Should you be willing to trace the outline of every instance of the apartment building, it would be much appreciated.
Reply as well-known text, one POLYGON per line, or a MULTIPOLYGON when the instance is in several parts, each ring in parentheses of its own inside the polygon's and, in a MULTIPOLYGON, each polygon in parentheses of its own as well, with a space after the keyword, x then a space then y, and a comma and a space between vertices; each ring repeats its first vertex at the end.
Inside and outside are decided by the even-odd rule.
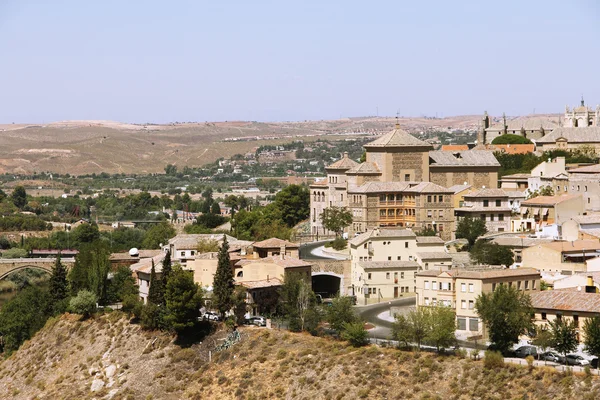
POLYGON ((586 261, 594 259, 600 256, 600 241, 596 240, 575 240, 573 241, 556 241, 535 245, 522 250, 522 262, 524 266, 534 268, 539 271, 548 273, 553 272, 558 272, 564 275, 571 275, 578 272, 584 272, 587 270, 586 261))
POLYGON ((469 269, 431 270, 421 271, 416 274, 416 307, 437 306, 437 305, 451 307, 455 310, 457 321, 457 335, 468 336, 486 336, 485 328, 475 310, 475 304, 477 297, 483 293, 493 292, 498 285, 505 284, 526 292, 532 293, 540 289, 540 273, 532 268, 504 269, 486 268, 488 269, 469 269))
POLYGON ((521 221, 513 223, 513 229, 517 231, 542 231, 547 227, 555 224, 554 236, 560 237, 562 223, 574 217, 582 215, 584 212, 583 197, 579 194, 564 194, 555 196, 540 196, 526 200, 521 203, 521 221))
POLYGON ((469 217, 473 219, 481 219, 485 221, 488 232, 504 232, 510 230, 511 213, 512 209, 509 203, 509 196, 503 189, 483 189, 464 195, 464 204, 454 211, 459 222, 462 218, 469 217))

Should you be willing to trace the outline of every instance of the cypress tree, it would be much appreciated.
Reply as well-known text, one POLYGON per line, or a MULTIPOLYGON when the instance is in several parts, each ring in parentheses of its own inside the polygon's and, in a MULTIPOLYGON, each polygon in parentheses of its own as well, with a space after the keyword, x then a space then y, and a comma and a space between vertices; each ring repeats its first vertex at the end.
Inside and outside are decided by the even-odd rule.
POLYGON ((164 259, 162 265, 162 278, 163 287, 166 288, 167 282, 172 271, 172 267, 171 256, 170 251, 167 251, 164 259))
POLYGON ((212 298, 214 307, 218 310, 222 317, 228 311, 233 307, 234 301, 234 278, 233 271, 230 264, 230 259, 228 250, 229 248, 226 237, 224 234, 223 243, 219 251, 218 258, 218 263, 213 284, 213 294, 212 298))
POLYGON ((162 287, 162 281, 156 278, 156 274, 154 260, 152 260, 152 264, 150 278, 150 285, 148 295, 148 303, 159 305, 163 303, 164 297, 162 287))
POLYGON ((55 265, 53 266, 49 282, 49 289, 52 303, 56 304, 61 301, 68 297, 69 293, 68 292, 67 271, 61 261, 60 253, 59 253, 56 260, 55 265))

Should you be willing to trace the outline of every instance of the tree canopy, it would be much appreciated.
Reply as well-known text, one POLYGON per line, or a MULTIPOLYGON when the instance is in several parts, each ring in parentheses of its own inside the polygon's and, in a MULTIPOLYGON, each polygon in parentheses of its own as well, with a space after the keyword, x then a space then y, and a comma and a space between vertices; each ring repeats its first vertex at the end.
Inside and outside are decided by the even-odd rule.
POLYGON ((469 243, 469 248, 473 246, 476 242, 477 238, 487 233, 487 228, 485 222, 481 219, 474 219, 468 216, 459 220, 456 229, 456 238, 462 238, 467 239, 469 243))
POLYGON ((492 141, 492 144, 532 144, 531 140, 523 136, 514 134, 505 134, 497 137, 492 141))
POLYGON ((324 209, 320 216, 321 221, 323 225, 327 230, 335 232, 337 236, 340 236, 345 228, 349 226, 352 222, 352 215, 350 211, 345 207, 330 206, 324 209))
POLYGON ((233 270, 231 267, 229 252, 229 246, 225 236, 223 242, 219 251, 218 258, 217 268, 214 276, 212 302, 215 309, 217 309, 222 316, 234 306, 234 279, 233 270))
POLYGON ((470 250, 471 259, 480 264, 496 265, 511 266, 514 262, 514 255, 510 248, 495 243, 491 243, 488 241, 479 239, 470 250))

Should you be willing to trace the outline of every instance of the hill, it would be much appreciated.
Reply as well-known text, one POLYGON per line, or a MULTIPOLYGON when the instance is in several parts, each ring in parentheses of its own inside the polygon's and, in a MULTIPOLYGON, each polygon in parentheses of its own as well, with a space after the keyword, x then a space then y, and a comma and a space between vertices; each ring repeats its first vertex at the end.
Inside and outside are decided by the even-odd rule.
MULTIPOLYGON (((45 171, 76 174, 107 172, 112 173, 151 173, 162 172, 166 164, 195 167, 238 153, 243 154, 261 145, 283 143, 298 139, 310 141, 325 137, 342 139, 351 134, 376 135, 391 130, 395 122, 393 118, 364 117, 324 121, 284 122, 269 123, 238 121, 198 123, 150 124, 130 124, 108 121, 63 121, 44 125, 8 124, 0 125, 0 173, 26 174, 45 171)), ((401 118, 400 123, 404 129, 414 132, 455 129, 477 130, 481 116, 457 116, 445 118, 401 118)))
POLYGON ((242 329, 242 341, 229 349, 215 354, 209 364, 208 354, 225 336, 225 332, 219 331, 197 344, 187 348, 179 347, 168 334, 143 331, 117 312, 81 322, 78 317, 68 314, 48 322, 45 328, 10 357, 0 363, 0 398, 35 399, 240 399, 278 398, 283 399, 498 399, 600 399, 600 383, 596 378, 561 374, 549 368, 527 368, 513 365, 493 370, 484 369, 482 362, 423 353, 412 353, 372 346, 358 349, 333 340, 254 327, 242 329))

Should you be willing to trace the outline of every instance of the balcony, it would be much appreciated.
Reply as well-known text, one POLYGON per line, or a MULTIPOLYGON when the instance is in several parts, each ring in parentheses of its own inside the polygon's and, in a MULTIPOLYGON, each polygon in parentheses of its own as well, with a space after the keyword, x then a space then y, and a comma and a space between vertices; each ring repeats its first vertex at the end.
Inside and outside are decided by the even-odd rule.
POLYGON ((415 206, 415 201, 403 200, 388 200, 384 201, 380 200, 379 202, 379 206, 386 206, 384 207, 391 206, 415 206))

